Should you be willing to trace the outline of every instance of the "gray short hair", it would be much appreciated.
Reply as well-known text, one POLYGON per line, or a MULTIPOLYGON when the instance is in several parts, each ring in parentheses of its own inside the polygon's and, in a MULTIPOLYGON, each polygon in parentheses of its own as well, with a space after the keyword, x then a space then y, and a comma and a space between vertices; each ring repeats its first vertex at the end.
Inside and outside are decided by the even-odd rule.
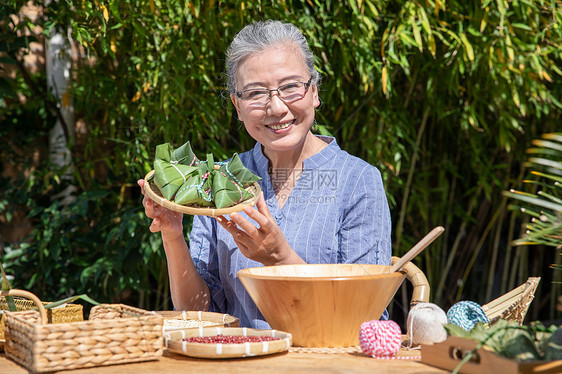
POLYGON ((226 53, 226 74, 228 91, 232 94, 236 92, 236 75, 241 64, 249 57, 266 49, 271 46, 278 44, 288 44, 293 43, 301 52, 307 69, 312 79, 312 83, 318 86, 320 83, 320 76, 314 65, 314 57, 305 37, 297 27, 292 24, 274 20, 268 20, 264 21, 256 21, 246 26, 236 34, 226 53))

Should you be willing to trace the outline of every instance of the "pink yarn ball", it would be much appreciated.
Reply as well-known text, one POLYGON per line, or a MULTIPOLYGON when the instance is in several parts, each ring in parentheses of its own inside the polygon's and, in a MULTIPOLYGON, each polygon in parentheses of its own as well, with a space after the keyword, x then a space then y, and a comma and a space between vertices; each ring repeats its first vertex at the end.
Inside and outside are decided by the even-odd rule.
POLYGON ((359 337, 360 346, 363 352, 364 353, 373 357, 382 357, 387 358, 396 355, 400 349, 401 345, 401 330, 398 324, 391 320, 384 321, 378 320, 371 320, 363 323, 360 328, 359 337))

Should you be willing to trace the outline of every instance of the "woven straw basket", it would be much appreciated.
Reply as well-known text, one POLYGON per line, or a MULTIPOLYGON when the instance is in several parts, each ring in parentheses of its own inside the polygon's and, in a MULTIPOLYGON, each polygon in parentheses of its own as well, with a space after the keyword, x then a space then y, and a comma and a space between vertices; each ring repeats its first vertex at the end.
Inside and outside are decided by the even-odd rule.
POLYGON ((522 325, 530 305, 533 300, 536 289, 540 281, 541 277, 530 277, 526 282, 513 290, 482 306, 483 310, 489 319, 491 324, 495 323, 500 319, 515 321, 522 325))
POLYGON ((47 324, 47 314, 40 300, 34 295, 28 292, 19 290, 13 290, 6 292, 1 292, 2 296, 9 295, 26 297, 34 301, 40 311, 7 312, 5 317, 6 355, 33 372, 45 372, 153 360, 157 359, 163 354, 162 316, 141 309, 119 304, 106 304, 92 308, 88 321, 53 324, 47 324))
MULTIPOLYGON (((59 323, 83 321, 83 306, 79 304, 67 304, 63 307, 59 307, 51 309, 47 309, 47 315, 48 323, 59 323)), ((0 352, 3 348, 4 342, 4 312, 9 310, 5 297, 0 297, 0 352)), ((15 298, 14 302, 18 311, 32 310, 37 308, 34 302, 30 300, 19 298, 15 298)), ((45 307, 48 303, 46 302, 41 302, 45 307)))

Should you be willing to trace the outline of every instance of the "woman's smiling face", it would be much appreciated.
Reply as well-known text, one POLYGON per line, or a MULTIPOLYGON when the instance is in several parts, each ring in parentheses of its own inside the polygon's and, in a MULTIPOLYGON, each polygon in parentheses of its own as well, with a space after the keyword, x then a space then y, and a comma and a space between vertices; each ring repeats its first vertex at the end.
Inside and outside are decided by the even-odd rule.
MULTIPOLYGON (((271 92, 271 99, 266 105, 261 107, 252 105, 248 102, 231 94, 231 98, 237 110, 239 120, 243 122, 248 133, 265 148, 265 152, 282 152, 294 150, 301 146, 304 142, 314 121, 315 109, 319 104, 317 85, 311 85, 303 98, 289 103, 282 101, 275 91, 271 92)), ((281 44, 270 47, 263 51, 251 56, 242 63, 237 73, 237 93, 250 89, 266 89, 273 90, 285 84, 296 82, 308 82, 310 77, 299 48, 292 44, 281 44)))

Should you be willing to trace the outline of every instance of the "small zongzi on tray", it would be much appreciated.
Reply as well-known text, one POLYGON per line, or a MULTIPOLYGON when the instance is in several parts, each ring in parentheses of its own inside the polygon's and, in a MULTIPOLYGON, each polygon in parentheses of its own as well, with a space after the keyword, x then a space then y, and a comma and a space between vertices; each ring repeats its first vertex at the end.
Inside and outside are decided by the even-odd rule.
POLYGON ((212 154, 207 154, 207 160, 200 160, 193 152, 189 142, 175 149, 168 142, 157 146, 153 170, 146 177, 145 190, 150 197, 160 204, 174 210, 190 214, 217 215, 226 214, 242 210, 247 205, 254 206, 261 192, 258 182, 261 178, 253 173, 243 165, 236 152, 229 161, 215 162, 212 154))

